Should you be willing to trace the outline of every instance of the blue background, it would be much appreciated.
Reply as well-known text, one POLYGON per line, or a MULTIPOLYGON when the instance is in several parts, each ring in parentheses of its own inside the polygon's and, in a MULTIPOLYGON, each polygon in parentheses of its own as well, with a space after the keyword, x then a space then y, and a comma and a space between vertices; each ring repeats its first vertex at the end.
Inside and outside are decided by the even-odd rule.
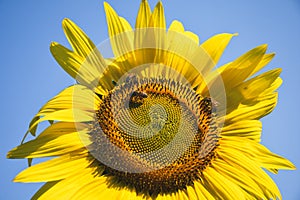
MULTIPOLYGON (((76 1, 69 0, 35 1, 31 0, 23 1, 0 0, 0 39, 1 75, 0 82, 1 92, 0 109, 1 115, 1 132, 0 159, 1 173, 0 184, 1 188, 0 199, 29 199, 42 184, 36 183, 24 184, 11 181, 18 172, 27 167, 27 160, 6 160, 6 154, 10 149, 19 144, 23 135, 26 131, 30 120, 42 105, 64 88, 75 82, 60 68, 50 54, 49 47, 51 41, 56 41, 68 46, 61 27, 62 18, 71 18, 88 34, 95 44, 99 44, 108 37, 102 0, 76 1)), ((200 36, 202 42, 216 33, 227 32, 233 33, 238 32, 239 36, 234 38, 225 52, 220 62, 220 65, 232 60, 253 47, 265 43, 269 44, 269 52, 276 52, 276 56, 266 69, 278 67, 284 68, 281 77, 285 80, 279 91, 279 99, 277 107, 272 114, 263 119, 263 126, 262 143, 271 150, 291 160, 296 166, 300 166, 299 152, 300 148, 299 114, 300 58, 300 2, 296 0, 264 0, 240 1, 236 0, 192 1, 163 1, 168 26, 172 20, 177 19, 183 22, 187 30, 191 30, 200 36)), ((296 171, 280 171, 278 175, 271 175, 281 190, 284 199, 293 200, 300 199, 300 172, 296 171)), ((110 4, 134 26, 139 5, 139 1, 126 1, 108 0, 110 4)), ((156 1, 148 0, 153 8, 156 1)))

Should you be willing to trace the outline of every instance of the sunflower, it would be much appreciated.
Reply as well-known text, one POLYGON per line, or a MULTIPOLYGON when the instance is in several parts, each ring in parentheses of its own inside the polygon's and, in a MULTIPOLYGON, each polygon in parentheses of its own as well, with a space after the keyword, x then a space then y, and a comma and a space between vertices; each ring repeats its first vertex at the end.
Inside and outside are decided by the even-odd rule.
POLYGON ((76 84, 65 89, 45 104, 33 118, 21 145, 8 152, 7 158, 26 158, 30 161, 35 158, 51 158, 27 168, 15 177, 15 182, 47 182, 34 194, 33 199, 218 199, 281 199, 280 193, 276 185, 264 170, 276 173, 281 169, 296 169, 291 162, 271 152, 260 143, 262 125, 259 119, 273 111, 277 101, 277 89, 282 83, 280 76, 281 69, 274 69, 255 76, 274 57, 274 53, 266 53, 267 45, 258 46, 231 62, 217 68, 215 67, 228 43, 236 34, 224 33, 216 35, 199 45, 198 36, 184 29, 183 24, 175 19, 167 30, 162 2, 158 2, 152 12, 147 1, 142 0, 134 28, 123 18, 119 16, 108 3, 104 3, 109 33, 109 45, 96 46, 81 29, 68 19, 63 20, 63 28, 72 50, 54 42, 50 46, 51 53, 64 70, 76 80, 76 84), (48 120, 50 124, 37 136, 37 125, 48 120), (26 136, 30 133, 36 138, 25 142, 26 136), (104 51, 113 53, 111 57, 102 57, 104 51))

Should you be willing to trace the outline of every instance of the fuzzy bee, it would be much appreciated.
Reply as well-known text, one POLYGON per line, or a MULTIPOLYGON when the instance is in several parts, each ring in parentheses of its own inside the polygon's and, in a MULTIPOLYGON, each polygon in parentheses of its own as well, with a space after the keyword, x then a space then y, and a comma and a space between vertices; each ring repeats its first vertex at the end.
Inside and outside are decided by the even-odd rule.
POLYGON ((144 99, 148 97, 148 94, 146 92, 140 91, 134 91, 131 96, 129 102, 129 107, 132 108, 136 108, 140 106, 144 103, 144 99))

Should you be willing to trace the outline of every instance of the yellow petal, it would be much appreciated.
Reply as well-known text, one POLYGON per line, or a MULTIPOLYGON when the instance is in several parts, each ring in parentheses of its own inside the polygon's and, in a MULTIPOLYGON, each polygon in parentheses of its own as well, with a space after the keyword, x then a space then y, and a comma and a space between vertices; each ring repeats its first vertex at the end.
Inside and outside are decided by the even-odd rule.
MULTIPOLYGON (((196 77, 197 78, 200 79, 201 75, 199 74, 200 70, 197 70, 197 66, 195 66, 200 64, 197 60, 193 60, 193 56, 198 48, 198 43, 193 39, 189 36, 186 35, 183 26, 180 22, 175 20, 171 24, 167 34, 167 52, 165 53, 165 57, 163 63, 167 66, 169 66, 176 71, 181 75, 181 79, 175 78, 176 81, 184 82, 183 78, 189 81, 193 88, 196 77), (180 43, 177 41, 181 41, 180 43), (194 66, 193 64, 197 64, 194 66)), ((198 54, 198 58, 202 56, 198 54)), ((205 61, 205 58, 200 59, 205 61)))
POLYGON ((245 82, 240 83, 238 86, 227 91, 227 113, 229 113, 237 108, 240 103, 249 105, 254 104, 257 102, 257 98, 258 98, 271 94, 273 94, 276 89, 280 86, 281 82, 278 77, 281 71, 281 69, 275 69, 264 73, 245 82))
POLYGON ((197 195, 195 191, 194 187, 190 186, 187 186, 187 188, 186 192, 190 200, 191 199, 197 199, 197 195))
POLYGON ((249 51, 234 61, 229 65, 221 72, 221 76, 222 76, 224 82, 225 88, 233 88, 242 82, 249 77, 255 68, 262 59, 266 51, 267 47, 267 45, 261 45, 249 51))
POLYGON ((208 53, 215 64, 218 63, 219 60, 228 44, 233 36, 236 36, 237 34, 222 33, 214 36, 210 38, 202 44, 201 45, 202 48, 208 53))
MULTIPOLYGON (((81 29, 73 22, 69 19, 64 19, 63 22, 63 27, 65 34, 73 49, 75 53, 76 53, 82 57, 85 58, 89 56, 91 52, 97 51, 96 47, 93 43, 81 29)), ((103 61, 102 55, 101 57, 97 57, 98 61, 98 64, 103 64, 104 59, 103 61)))
MULTIPOLYGON (((90 90, 84 86, 78 85, 74 85, 64 90, 57 95, 45 104, 35 116, 30 123, 30 131, 34 136, 38 124, 41 117, 60 110, 66 110, 75 109, 82 110, 93 113, 97 110, 100 101, 99 97, 90 90)), ((53 120, 57 120, 59 119, 55 119, 53 120)))
POLYGON ((252 72, 250 75, 251 76, 258 72, 260 70, 268 64, 269 64, 269 63, 273 58, 275 55, 275 53, 268 53, 270 54, 265 54, 262 59, 252 72))
POLYGON ((35 139, 27 142, 15 148, 8 152, 7 157, 10 158, 32 158, 53 156, 57 156, 61 155, 66 154, 73 151, 78 151, 85 152, 85 145, 87 145, 89 140, 87 133, 88 129, 83 127, 87 125, 79 125, 77 126, 73 123, 55 123, 46 129, 35 139))
POLYGON ((195 181, 194 180, 194 185, 196 193, 197 193, 198 199, 214 200, 215 200, 214 196, 212 196, 212 194, 203 186, 201 182, 195 181))
POLYGON ((148 27, 150 20, 151 14, 151 10, 147 0, 142 0, 138 13, 136 20, 135 28, 134 47, 136 49, 140 49, 142 46, 146 32, 146 28, 148 27))
POLYGON ((246 174, 250 177, 257 183, 264 193, 265 198, 268 199, 272 198, 273 199, 277 199, 277 198, 281 199, 280 191, 278 189, 276 185, 270 177, 260 168, 259 163, 256 162, 250 159, 252 158, 245 154, 244 154, 240 151, 235 150, 231 147, 226 147, 221 145, 217 148, 220 148, 218 152, 218 153, 221 158, 232 166, 240 170, 246 174))
POLYGON ((79 82, 98 93, 102 95, 107 94, 107 89, 111 89, 113 86, 111 80, 105 81, 110 77, 103 78, 103 69, 98 67, 94 67, 89 61, 59 44, 53 41, 50 46, 50 50, 53 56, 62 68, 71 76, 79 82))
POLYGON ((75 121, 80 120, 78 121, 85 120, 82 118, 88 117, 89 122, 91 118, 87 116, 92 116, 98 106, 100 101, 99 97, 86 87, 79 85, 74 85, 64 90, 44 105, 31 121, 29 126, 29 130, 34 136, 38 123, 47 120, 56 120, 75 121), (69 114, 63 117, 61 113, 69 114), (58 118, 55 118, 55 115, 59 115, 58 118), (79 112, 82 110, 82 113, 79 112), (74 109, 74 111, 71 110, 74 109))
POLYGON ((60 200, 71 199, 73 195, 74 195, 84 186, 88 187, 89 183, 91 183, 96 180, 99 182, 98 187, 94 187, 100 190, 100 184, 104 182, 98 180, 102 180, 102 177, 97 176, 97 168, 87 168, 85 169, 80 171, 75 175, 60 181, 55 184, 47 190, 42 190, 44 191, 39 192, 38 199, 41 200, 55 199, 60 200))
POLYGON ((257 98, 257 103, 256 103, 252 105, 241 105, 236 109, 230 113, 226 115, 226 121, 229 122, 238 121, 248 119, 246 120, 259 119, 268 114, 273 110, 276 105, 278 96, 277 93, 273 93, 275 94, 271 94, 261 97, 257 98))
POLYGON ((156 5, 151 16, 149 24, 149 27, 152 27, 166 29, 166 24, 164 12, 164 9, 161 1, 159 1, 156 5))
POLYGON ((288 160, 278 155, 273 153, 270 151, 265 147, 259 143, 246 139, 248 138, 229 137, 227 138, 222 138, 221 142, 223 147, 232 148, 233 148, 241 152, 242 152, 250 157, 258 163, 260 163, 260 166, 265 168, 271 171, 274 169, 276 170, 280 169, 293 170, 295 169, 295 166, 288 160))
POLYGON ((273 82, 277 79, 281 72, 281 69, 273 69, 247 81, 239 85, 237 89, 239 90, 242 95, 243 95, 244 99, 248 99, 255 98, 258 96, 271 86, 273 82))
POLYGON ((74 108, 75 109, 79 109, 89 111, 96 111, 101 101, 99 97, 92 91, 84 86, 80 85, 74 85, 65 89, 49 101, 42 107, 37 115, 38 116, 40 116, 46 113, 52 112, 57 110, 70 109, 74 108))
MULTIPOLYGON (((183 34, 191 40, 196 44, 198 45, 199 43, 199 37, 195 34, 189 31, 185 31, 183 24, 177 20, 173 20, 171 24, 168 31, 175 32, 177 32, 183 34)), ((179 42, 175 40, 174 42, 178 42, 177 43, 179 42)))
POLYGON ((81 62, 82 64, 84 60, 85 59, 71 51, 70 50, 55 42, 52 42, 50 46, 50 50, 53 56, 61 67, 72 77, 75 79, 81 66, 81 62))
POLYGON ((234 183, 245 190, 246 192, 244 193, 248 193, 251 194, 257 198, 260 198, 264 196, 264 195, 261 189, 247 174, 240 170, 235 167, 232 166, 225 162, 220 159, 217 159, 213 164, 214 168, 227 179, 234 183))
POLYGON ((49 190, 56 184, 60 181, 51 181, 53 182, 48 182, 43 185, 34 195, 31 199, 32 200, 36 200, 40 199, 41 195, 43 195, 43 193, 45 193, 49 190))
POLYGON ((282 83, 283 82, 281 78, 279 76, 270 86, 269 88, 268 88, 260 94, 260 96, 264 96, 268 94, 272 93, 277 90, 282 83))
POLYGON ((124 19, 120 18, 114 10, 108 3, 104 2, 104 7, 106 15, 107 22, 109 35, 112 48, 114 54, 116 58, 125 57, 125 60, 128 60, 132 54, 127 54, 133 50, 133 33, 131 27, 130 27, 128 22, 124 19))
POLYGON ((86 157, 89 155, 85 154, 81 154, 81 155, 74 156, 66 155, 47 161, 37 164, 26 169, 17 175, 14 180, 16 182, 45 182, 59 180, 66 178, 72 175, 74 175, 83 169, 87 167, 92 163, 93 159, 86 157))
POLYGON ((52 112, 46 114, 42 114, 44 115, 34 123, 33 123, 31 127, 29 127, 29 131, 31 131, 31 129, 35 127, 40 123, 44 121, 51 120, 69 122, 86 122, 93 121, 94 119, 94 112, 85 111, 77 109, 63 109, 65 110, 60 110, 52 112))
POLYGON ((138 29, 149 27, 148 26, 150 20, 151 14, 151 10, 147 0, 142 0, 140 6, 137 17, 136 16, 136 21, 135 28, 138 29))
POLYGON ((222 128, 221 135, 223 137, 244 137, 259 142, 260 140, 262 127, 262 123, 260 121, 256 120, 242 120, 240 121, 236 121, 231 124, 224 124, 226 125, 222 128))
POLYGON ((210 191, 213 191, 215 195, 221 199, 226 199, 230 200, 230 199, 234 200, 238 199, 240 200, 245 199, 244 195, 241 189, 235 184, 227 179, 221 174, 211 167, 208 167, 203 171, 204 179, 207 183, 209 188, 210 188, 210 191))

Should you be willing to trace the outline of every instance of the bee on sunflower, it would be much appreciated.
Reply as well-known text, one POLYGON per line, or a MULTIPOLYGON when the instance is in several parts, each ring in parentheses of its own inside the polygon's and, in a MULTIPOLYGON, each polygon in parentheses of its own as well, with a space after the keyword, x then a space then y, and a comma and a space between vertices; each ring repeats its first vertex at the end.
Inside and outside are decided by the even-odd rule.
POLYGON ((271 70, 256 76, 254 75, 270 62, 275 54, 266 52, 267 45, 258 46, 231 62, 217 68, 215 67, 227 45, 235 34, 226 33, 218 34, 199 44, 198 36, 184 29, 183 24, 175 19, 167 29, 162 3, 159 1, 152 12, 146 0, 142 0, 133 29, 126 19, 119 16, 108 3, 104 3, 108 26, 110 46, 114 57, 104 58, 99 49, 78 26, 68 19, 63 20, 63 28, 72 50, 54 42, 50 46, 51 53, 64 70, 78 82, 65 89, 43 106, 30 123, 28 131, 21 144, 8 152, 7 158, 25 158, 30 159, 52 157, 48 160, 31 166, 17 175, 14 182, 47 182, 34 194, 33 199, 218 199, 281 199, 280 193, 276 185, 263 169, 276 173, 280 169, 296 169, 291 162, 271 152, 260 143, 262 125, 259 119, 273 111, 277 101, 277 89, 281 84, 280 69, 271 70), (45 121, 51 121, 50 125, 37 136, 37 125, 45 121), (25 142, 25 138, 30 132, 36 139, 25 142))

